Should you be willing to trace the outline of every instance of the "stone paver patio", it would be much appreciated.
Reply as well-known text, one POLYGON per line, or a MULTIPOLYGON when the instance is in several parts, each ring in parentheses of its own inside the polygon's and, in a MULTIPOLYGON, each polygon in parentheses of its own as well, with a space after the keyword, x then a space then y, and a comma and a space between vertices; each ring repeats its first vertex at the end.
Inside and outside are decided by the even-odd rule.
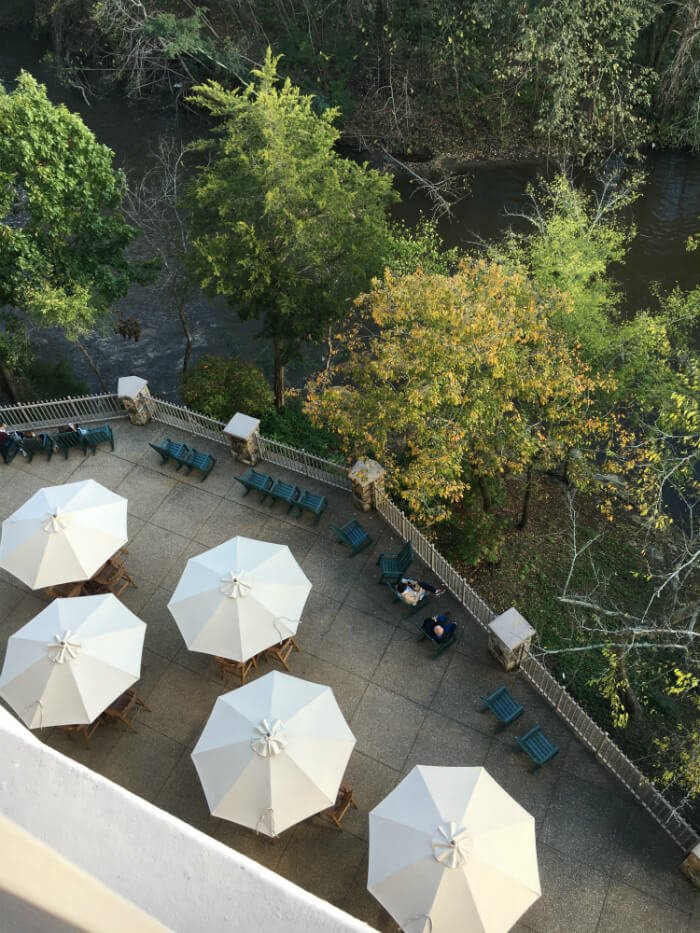
MULTIPOLYGON (((543 896, 524 916, 515 930, 572 933, 689 933, 700 928, 700 898, 677 869, 684 855, 571 734, 546 703, 517 675, 506 675, 488 655, 484 634, 448 595, 435 605, 450 609, 460 624, 458 643, 435 661, 385 586, 378 586, 377 553, 398 549, 402 543, 374 512, 360 518, 374 539, 372 547, 351 559, 328 529, 355 514, 348 494, 270 466, 271 473, 327 495, 330 505, 316 526, 309 514, 288 516, 282 503, 271 506, 233 480, 243 470, 222 447, 197 438, 190 443, 217 456, 218 463, 205 483, 161 465, 147 442, 182 433, 155 423, 142 427, 112 421, 117 449, 100 448, 96 456, 38 457, 29 465, 19 455, 11 465, 0 467, 0 518, 5 518, 43 485, 93 478, 129 499, 129 569, 139 584, 120 598, 148 624, 139 691, 153 710, 137 717, 138 734, 128 734, 118 725, 99 729, 89 750, 57 729, 36 733, 51 746, 383 931, 397 929, 391 919, 366 891, 368 813, 415 764, 482 765, 535 817, 543 896), (303 653, 291 656, 291 674, 330 685, 358 741, 346 774, 360 805, 345 818, 342 832, 316 816, 272 840, 211 816, 189 755, 218 696, 238 686, 234 677, 221 684, 211 657, 187 651, 166 605, 188 558, 237 534, 287 544, 314 585, 297 638, 303 653), (531 773, 528 760, 515 749, 514 737, 537 722, 560 747, 560 755, 538 772, 531 773), (509 728, 500 730, 491 714, 482 715, 479 696, 505 683, 527 712, 509 728)), ((0 570, 0 658, 8 637, 43 608, 47 600, 0 570)), ((413 576, 429 572, 414 564, 413 576)), ((257 677, 273 668, 263 663, 257 677)))

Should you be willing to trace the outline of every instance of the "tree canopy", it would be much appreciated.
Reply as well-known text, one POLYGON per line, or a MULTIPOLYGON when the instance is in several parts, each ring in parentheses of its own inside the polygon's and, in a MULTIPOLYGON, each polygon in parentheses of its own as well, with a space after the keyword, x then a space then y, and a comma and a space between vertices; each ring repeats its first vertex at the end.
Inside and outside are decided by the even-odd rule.
POLYGON ((334 125, 335 109, 316 114, 311 96, 302 94, 288 79, 280 83, 277 73, 278 60, 268 52, 263 66, 244 90, 227 90, 213 81, 196 88, 192 100, 223 121, 216 139, 197 144, 205 159, 190 188, 193 263, 205 290, 224 296, 241 318, 261 320, 262 334, 274 343, 277 404, 283 401, 283 368, 305 340, 322 338, 326 324, 344 314, 357 294, 381 268, 393 242, 386 212, 394 197, 390 178, 340 156, 334 149, 339 134, 334 125))
POLYGON ((20 73, 15 90, 7 92, 0 85, 0 304, 9 304, 44 325, 58 325, 72 339, 91 330, 117 298, 124 295, 135 272, 124 254, 135 233, 119 212, 123 189, 123 175, 113 168, 113 152, 98 142, 79 116, 49 101, 45 88, 26 72, 20 73))

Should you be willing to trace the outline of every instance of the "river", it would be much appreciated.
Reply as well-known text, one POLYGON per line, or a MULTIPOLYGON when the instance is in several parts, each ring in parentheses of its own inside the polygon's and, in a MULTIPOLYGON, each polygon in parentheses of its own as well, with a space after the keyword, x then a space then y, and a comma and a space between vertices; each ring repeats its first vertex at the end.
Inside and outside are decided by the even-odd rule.
MULTIPOLYGON (((646 180, 641 198, 629 209, 627 218, 638 230, 624 265, 615 270, 629 311, 652 304, 650 288, 657 281, 665 289, 677 284, 686 289, 700 285, 700 253, 686 253, 684 245, 689 235, 700 232, 700 158, 684 152, 651 152, 645 159, 646 180)), ((160 135, 192 137, 198 131, 193 118, 168 107, 129 103, 114 93, 87 102, 79 90, 59 84, 50 65, 42 60, 47 47, 22 31, 6 30, 0 34, 0 79, 8 87, 23 67, 48 87, 50 98, 78 111, 99 140, 115 150, 116 164, 135 176, 143 171, 160 135)), ((154 394, 177 399, 183 340, 178 319, 157 290, 134 287, 119 306, 123 314, 140 319, 143 331, 139 342, 125 342, 110 332, 95 336, 87 342, 108 385, 116 385, 117 377, 134 373, 148 378, 154 394)), ((545 169, 538 162, 496 163, 476 165, 469 175, 469 193, 439 225, 446 244, 467 246, 496 237, 512 223, 508 213, 522 209, 526 202, 526 189, 545 169)), ((194 358, 206 352, 243 355, 269 371, 269 347, 256 339, 257 324, 239 322, 224 303, 199 294, 189 303, 188 312, 194 339, 194 358)), ((85 382, 98 392, 95 376, 78 353, 56 331, 38 335, 46 356, 64 355, 85 382)), ((424 195, 408 184, 401 183, 402 201, 395 214, 412 224, 430 207, 424 195)), ((298 365, 289 368, 290 381, 298 383, 320 362, 320 349, 311 346, 298 365)))

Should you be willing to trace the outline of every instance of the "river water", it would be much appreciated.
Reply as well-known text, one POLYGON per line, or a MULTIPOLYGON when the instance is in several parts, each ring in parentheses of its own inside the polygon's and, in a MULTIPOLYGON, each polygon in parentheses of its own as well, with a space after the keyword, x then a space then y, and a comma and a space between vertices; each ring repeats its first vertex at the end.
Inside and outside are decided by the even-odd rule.
MULTIPOLYGON (((653 304, 650 288, 655 281, 668 289, 677 283, 686 290, 700 284, 700 253, 686 253, 684 245, 689 235, 700 232, 700 157, 681 152, 652 152, 645 159, 646 180, 642 196, 629 211, 627 219, 636 225, 637 234, 624 265, 615 270, 629 311, 653 304)), ((42 61, 47 46, 30 38, 26 32, 5 30, 0 36, 0 78, 8 87, 23 67, 48 87, 50 98, 78 111, 99 140, 115 150, 116 164, 137 176, 143 171, 160 135, 191 137, 202 131, 191 116, 149 104, 130 104, 114 94, 86 102, 79 90, 59 84, 50 65, 42 61)), ((140 319, 143 333, 137 344, 105 332, 87 342, 110 388, 119 376, 134 373, 148 379, 154 394, 177 399, 183 344, 182 332, 174 311, 156 290, 134 287, 119 307, 123 314, 140 319)), ((525 188, 546 170, 540 162, 481 164, 469 173, 469 194, 455 206, 450 219, 441 220, 440 231, 448 245, 468 246, 499 236, 510 224, 509 212, 521 210, 526 203, 525 188)), ((224 303, 197 293, 187 308, 194 339, 193 359, 206 352, 243 355, 269 371, 270 352, 266 343, 256 339, 257 324, 240 322, 224 303)), ((64 355, 82 379, 97 392, 96 378, 79 354, 56 332, 40 334, 46 356, 64 355)), ((395 214, 412 224, 431 207, 422 193, 406 183, 399 185, 403 199, 395 214)), ((310 346, 299 364, 289 369, 290 380, 298 383, 322 361, 320 348, 310 346)))

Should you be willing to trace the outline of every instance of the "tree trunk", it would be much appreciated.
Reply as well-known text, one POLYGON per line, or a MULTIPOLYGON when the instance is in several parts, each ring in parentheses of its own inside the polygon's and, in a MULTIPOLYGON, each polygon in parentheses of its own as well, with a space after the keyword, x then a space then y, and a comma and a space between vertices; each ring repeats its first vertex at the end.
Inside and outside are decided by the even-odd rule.
POLYGON ((528 512, 530 503, 533 484, 533 468, 531 465, 527 470, 525 491, 523 499, 521 514, 520 518, 516 526, 518 530, 523 530, 526 526, 528 518, 528 512))
POLYGON ((182 372, 183 376, 187 371, 191 355, 193 340, 185 310, 185 301, 183 297, 177 304, 177 311, 185 338, 185 349, 183 357, 182 372))
POLYGON ((14 404, 18 402, 18 395, 11 372, 7 369, 4 365, 0 364, 0 387, 2 387, 8 397, 10 402, 14 404))
POLYGON ((278 411, 282 409, 284 405, 285 395, 285 380, 284 359, 281 339, 275 337, 273 340, 274 362, 274 383, 275 405, 278 411))
POLYGON ((620 681, 620 688, 623 695, 625 706, 628 712, 632 717, 637 719, 643 716, 644 710, 636 694, 630 684, 623 647, 617 647, 616 652, 618 660, 618 669, 621 676, 620 681))
POLYGON ((110 391, 103 378, 95 362, 87 349, 80 341, 75 341, 78 347, 86 359, 89 365, 95 374, 104 393, 109 393, 110 391))
POLYGON ((482 500, 482 505, 484 513, 489 513, 492 507, 492 499, 486 483, 483 478, 478 478, 478 484, 482 500))

